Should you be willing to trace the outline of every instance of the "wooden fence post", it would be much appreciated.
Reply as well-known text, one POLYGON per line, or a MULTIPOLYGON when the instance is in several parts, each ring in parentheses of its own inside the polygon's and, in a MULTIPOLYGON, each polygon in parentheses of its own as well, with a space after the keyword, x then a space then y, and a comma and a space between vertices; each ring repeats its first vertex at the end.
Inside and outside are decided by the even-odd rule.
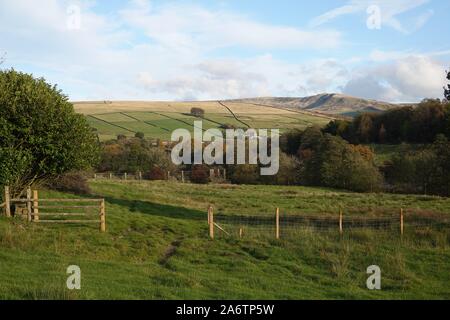
POLYGON ((182 169, 181 174, 182 183, 185 183, 184 171, 182 169))
POLYGON ((11 210, 10 199, 10 195, 9 186, 5 186, 4 194, 5 200, 5 213, 6 217, 11 217, 11 210))
POLYGON ((343 234, 343 212, 342 208, 340 208, 339 217, 339 230, 341 237, 343 234))
POLYGON ((243 236, 243 230, 242 226, 239 230, 239 237, 242 238, 243 236))
POLYGON ((97 174, 95 172, 94 174, 94 180, 98 179, 97 178, 97 174))
POLYGON ((139 181, 143 180, 142 179, 142 173, 140 170, 138 174, 139 178, 139 181))
POLYGON ((32 204, 31 193, 31 189, 29 186, 27 189, 27 218, 28 222, 31 222, 32 220, 32 204))
POLYGON ((169 182, 170 178, 170 171, 168 171, 167 174, 167 179, 169 182))
POLYGON ((113 177, 112 173, 109 173, 109 178, 111 181, 113 177))
POLYGON ((106 232, 106 217, 105 206, 105 202, 104 198, 101 202, 100 207, 100 232, 106 232))
POLYGON ((33 190, 33 220, 34 222, 38 222, 39 221, 39 217, 38 200, 38 192, 37 190, 33 190))
POLYGON ((208 207, 208 226, 209 226, 211 222, 211 217, 212 207, 210 204, 208 207))
POLYGON ((400 210, 400 231, 402 237, 404 233, 404 211, 402 207, 400 210))
POLYGON ((279 208, 277 208, 276 211, 276 239, 280 239, 280 228, 279 217, 280 219, 279 212, 279 208))
POLYGON ((127 173, 125 171, 124 176, 124 180, 127 180, 127 173))
POLYGON ((226 173, 226 169, 224 169, 223 172, 223 179, 226 180, 227 178, 226 173))
POLYGON ((209 230, 210 238, 213 239, 214 239, 214 218, 213 209, 211 205, 210 209, 209 222, 209 230))

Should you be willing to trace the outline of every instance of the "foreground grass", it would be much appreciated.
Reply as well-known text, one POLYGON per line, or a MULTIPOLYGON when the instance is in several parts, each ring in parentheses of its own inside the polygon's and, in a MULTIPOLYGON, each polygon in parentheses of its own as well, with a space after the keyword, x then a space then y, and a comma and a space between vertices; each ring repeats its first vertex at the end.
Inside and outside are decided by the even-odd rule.
MULTIPOLYGON (((51 226, 26 223, 17 219, 10 220, 0 219, 0 298, 5 299, 426 299, 430 298, 450 299, 450 237, 447 230, 437 231, 408 229, 402 242, 396 233, 363 232, 347 235, 342 239, 335 233, 300 232, 294 237, 277 241, 268 237, 253 237, 240 239, 223 237, 213 242, 207 238, 206 207, 211 203, 217 212, 225 214, 273 214, 276 207, 282 208, 282 213, 334 214, 341 205, 350 213, 374 214, 379 209, 396 210, 400 207, 446 213, 450 212, 450 199, 434 197, 358 194, 311 188, 294 187, 234 186, 221 185, 199 186, 166 182, 123 182, 97 181, 91 183, 93 193, 107 199, 107 234, 100 234, 93 226, 51 226), (67 265, 78 264, 82 271, 82 291, 72 291, 65 289, 67 265), (382 268, 382 290, 374 292, 366 289, 366 268, 374 263, 382 268)), ((52 192, 41 192, 41 197, 72 197, 71 195, 52 192)))

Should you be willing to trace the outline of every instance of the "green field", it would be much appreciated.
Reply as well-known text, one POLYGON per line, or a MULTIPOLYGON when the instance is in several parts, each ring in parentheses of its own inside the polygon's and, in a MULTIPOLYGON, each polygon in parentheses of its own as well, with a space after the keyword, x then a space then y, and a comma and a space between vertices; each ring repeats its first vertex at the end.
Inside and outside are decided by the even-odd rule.
POLYGON ((203 129, 218 128, 222 125, 230 125, 240 128, 245 128, 243 122, 256 129, 278 129, 282 132, 295 128, 303 129, 313 125, 324 126, 332 119, 310 113, 301 113, 292 111, 252 105, 243 103, 226 103, 229 110, 216 102, 177 103, 145 102, 140 103, 136 102, 121 103, 117 102, 107 103, 75 103, 76 111, 85 114, 90 125, 96 129, 101 140, 115 139, 119 133, 128 136, 133 136, 137 132, 143 132, 147 138, 169 140, 173 130, 181 128, 193 131, 193 122, 201 119, 189 115, 190 109, 195 106, 203 108, 206 112, 203 120, 203 129))
MULTIPOLYGON (((277 206, 281 208, 281 214, 335 214, 340 206, 349 214, 363 214, 372 215, 381 210, 394 211, 401 207, 429 212, 450 213, 450 199, 434 197, 382 194, 358 194, 318 188, 263 186, 197 185, 168 182, 147 182, 91 181, 91 186, 95 197, 105 197, 107 209, 107 233, 101 235, 94 226, 52 225, 29 224, 18 219, 0 218, 0 299, 430 299, 450 299, 450 238, 448 230, 416 229, 406 224, 406 232, 402 242, 397 232, 378 232, 344 233, 342 240, 336 232, 300 232, 294 237, 283 237, 278 241, 269 236, 239 238, 222 236, 213 241, 208 238, 208 227, 206 221, 206 207, 212 203, 216 214, 233 215, 271 215, 277 206), (67 265, 80 265, 82 274, 82 288, 79 292, 65 289, 67 265), (367 266, 378 264, 382 271, 382 291, 370 291, 365 287, 367 266)), ((71 195, 42 190, 39 197, 76 197, 71 195)))

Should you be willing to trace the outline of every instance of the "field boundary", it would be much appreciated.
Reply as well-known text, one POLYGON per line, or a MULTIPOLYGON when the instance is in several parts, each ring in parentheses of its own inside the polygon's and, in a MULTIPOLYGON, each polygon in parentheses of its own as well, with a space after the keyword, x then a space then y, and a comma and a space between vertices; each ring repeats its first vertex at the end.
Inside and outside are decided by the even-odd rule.
POLYGON ((218 101, 219 104, 227 109, 232 115, 235 119, 237 121, 241 123, 247 127, 247 128, 251 128, 251 126, 246 123, 238 118, 236 114, 226 105, 221 101, 218 101))
POLYGON ((416 214, 413 209, 407 209, 399 208, 396 213, 375 217, 371 216, 353 215, 344 215, 344 210, 340 209, 335 215, 280 214, 280 209, 276 208, 275 212, 271 215, 234 215, 214 214, 213 206, 209 205, 207 213, 207 217, 209 229, 209 237, 214 240, 217 229, 228 236, 237 236, 242 239, 244 235, 257 234, 268 234, 278 240, 283 236, 287 236, 303 229, 307 229, 317 232, 335 232, 342 236, 347 232, 362 230, 387 231, 398 232, 401 238, 405 233, 405 228, 417 228, 450 227, 450 217, 445 216, 421 215, 416 214))
MULTIPOLYGON (((104 172, 100 173, 94 173, 92 177, 95 180, 111 180, 148 181, 152 181, 152 179, 146 178, 144 173, 141 171, 134 173, 123 172, 123 173, 104 172)), ((190 179, 192 172, 191 170, 181 170, 176 173, 168 171, 164 172, 164 180, 168 180, 167 181, 175 179, 183 183, 190 181, 190 179)), ((209 170, 209 177, 211 180, 218 179, 227 180, 227 170, 222 168, 214 168, 209 170)))
POLYGON ((107 124, 121 129, 132 133, 137 133, 137 132, 122 126, 112 123, 97 117, 93 115, 88 115, 88 117, 90 117, 96 120, 103 122, 107 124))
POLYGON ((150 122, 151 121, 146 121, 138 119, 124 112, 119 112, 116 114, 120 114, 131 119, 135 120, 137 122, 141 122, 151 126, 155 128, 157 128, 167 132, 170 132, 170 130, 166 128, 159 126, 150 122))
POLYGON ((306 110, 301 110, 295 109, 292 107, 281 107, 270 105, 258 103, 250 102, 246 102, 238 101, 239 103, 269 108, 280 110, 288 111, 294 113, 312 116, 327 119, 331 121, 334 120, 338 120, 336 119, 340 118, 335 115, 330 115, 322 113, 315 111, 314 112, 306 110))

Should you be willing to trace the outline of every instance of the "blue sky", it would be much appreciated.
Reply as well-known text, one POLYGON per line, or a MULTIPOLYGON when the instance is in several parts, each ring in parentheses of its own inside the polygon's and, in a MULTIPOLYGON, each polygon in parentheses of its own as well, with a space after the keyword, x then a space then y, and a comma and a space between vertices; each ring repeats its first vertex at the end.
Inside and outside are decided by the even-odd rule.
POLYGON ((200 100, 270 96, 306 96, 326 92, 335 92, 367 98, 396 102, 413 102, 427 97, 442 98, 442 88, 445 82, 444 71, 450 67, 450 35, 448 31, 450 16, 450 0, 356 0, 284 1, 238 0, 206 1, 88 0, 84 1, 56 0, 1 0, 0 5, 0 52, 6 52, 6 60, 2 67, 13 68, 39 76, 57 84, 73 100, 200 100))

